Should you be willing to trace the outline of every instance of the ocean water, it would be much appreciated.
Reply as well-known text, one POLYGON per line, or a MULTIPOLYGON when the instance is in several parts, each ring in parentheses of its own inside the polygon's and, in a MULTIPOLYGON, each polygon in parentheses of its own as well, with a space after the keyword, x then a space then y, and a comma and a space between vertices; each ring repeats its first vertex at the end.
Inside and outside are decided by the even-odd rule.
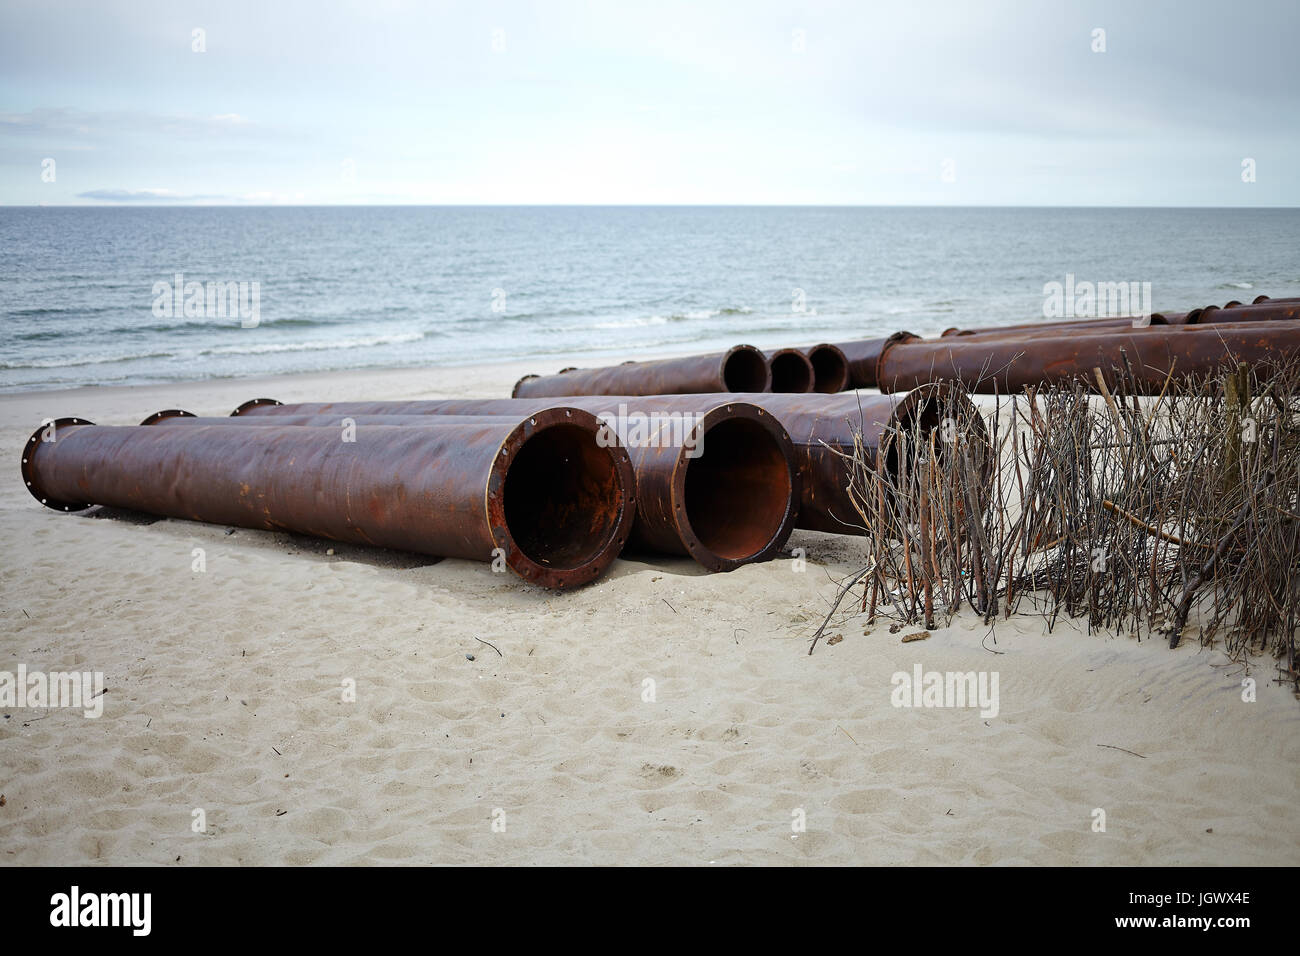
POLYGON ((0 211, 0 390, 161 382, 338 369, 455 365, 528 358, 544 373, 568 364, 597 364, 653 351, 690 353, 747 342, 763 348, 867 337, 903 329, 930 335, 950 326, 1031 321, 1043 315, 1044 285, 1054 281, 1149 282, 1155 311, 1300 293, 1300 209, 1106 209, 834 207, 359 207, 9 208, 0 211), (176 274, 186 283, 248 283, 244 318, 233 308, 195 315, 171 308, 176 274), (257 284, 256 324, 251 313, 253 282, 257 284))

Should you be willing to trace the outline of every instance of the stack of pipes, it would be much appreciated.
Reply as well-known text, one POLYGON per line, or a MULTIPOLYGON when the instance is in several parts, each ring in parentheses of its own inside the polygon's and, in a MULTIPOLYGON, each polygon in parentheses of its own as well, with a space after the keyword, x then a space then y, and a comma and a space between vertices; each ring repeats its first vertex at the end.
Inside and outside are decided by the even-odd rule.
POLYGON ((559 589, 596 579, 622 550, 689 556, 710 571, 726 571, 778 555, 795 527, 846 534, 866 533, 849 492, 851 457, 858 442, 872 463, 883 441, 901 441, 956 419, 983 428, 975 408, 959 390, 926 386, 906 396, 759 393, 575 396, 558 403, 549 398, 285 404, 266 398, 243 403, 229 417, 201 418, 176 408, 155 412, 137 426, 97 426, 81 418, 43 424, 24 445, 21 470, 27 489, 46 507, 69 512, 105 505, 183 519, 290 532, 451 557, 501 562, 530 583, 559 589))
POLYGON ((1112 385, 1121 375, 1136 392, 1160 392, 1177 377, 1203 377, 1243 362, 1256 366, 1264 378, 1279 361, 1300 351, 1300 298, 1273 299, 1261 294, 1249 306, 1237 301, 1187 311, 946 330, 939 338, 928 339, 903 331, 868 339, 777 350, 767 355, 752 346, 738 346, 723 354, 649 362, 631 362, 611 368, 569 369, 550 376, 527 375, 515 385, 514 397, 531 398, 605 394, 648 395, 705 391, 797 393, 873 389, 891 393, 939 382, 957 382, 974 392, 1004 392, 1078 379, 1095 388, 1095 369, 1112 385))
POLYGON ((923 439, 942 423, 981 433, 985 425, 966 392, 1006 392, 1078 378, 1090 384, 1122 374, 1131 389, 1162 391, 1175 376, 1202 375, 1247 361, 1265 378, 1271 365, 1300 352, 1300 300, 1259 297, 1249 305, 1236 302, 1178 313, 945 331, 937 340, 900 332, 878 338, 765 353, 743 344, 724 353, 523 377, 509 399, 283 404, 271 399, 251 399, 225 418, 200 418, 176 408, 153 413, 138 426, 99 426, 75 417, 46 422, 24 445, 20 470, 27 489, 46 507, 69 512, 105 505, 185 519, 306 534, 336 540, 495 563, 540 586, 563 589, 597 579, 626 546, 641 552, 687 555, 711 571, 726 571, 780 554, 793 528, 848 534, 867 534, 850 493, 853 454, 864 467, 891 467, 885 443, 923 439), (874 387, 880 394, 835 394, 874 387))

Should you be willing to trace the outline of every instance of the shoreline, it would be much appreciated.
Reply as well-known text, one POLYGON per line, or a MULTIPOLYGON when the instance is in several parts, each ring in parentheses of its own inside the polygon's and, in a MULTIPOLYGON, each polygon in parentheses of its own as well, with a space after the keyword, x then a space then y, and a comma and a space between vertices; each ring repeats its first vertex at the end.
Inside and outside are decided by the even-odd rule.
POLYGON ((385 398, 402 399, 441 397, 495 398, 508 397, 511 386, 536 362, 523 361, 444 368, 415 368, 339 370, 241 378, 204 379, 151 385, 88 385, 72 388, 0 393, 0 427, 15 426, 34 415, 33 430, 43 417, 79 415, 96 420, 87 410, 105 402, 114 417, 103 424, 135 424, 148 413, 164 408, 181 407, 201 415, 228 415, 239 404, 254 397, 270 397, 285 402, 305 401, 360 400, 382 393, 385 398), (144 410, 132 421, 127 409, 134 404, 144 410))

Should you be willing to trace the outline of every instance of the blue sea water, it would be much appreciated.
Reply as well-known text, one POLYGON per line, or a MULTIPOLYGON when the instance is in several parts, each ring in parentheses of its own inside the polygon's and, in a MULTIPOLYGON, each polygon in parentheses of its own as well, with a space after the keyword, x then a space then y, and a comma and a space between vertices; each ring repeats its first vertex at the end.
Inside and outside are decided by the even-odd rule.
POLYGON ((1155 310, 1300 294, 1300 209, 932 208, 874 207, 280 207, 8 208, 0 210, 0 390, 148 383, 339 369, 453 365, 530 358, 540 373, 654 352, 695 352, 747 342, 763 348, 868 337, 901 329, 930 335, 950 326, 1031 321, 1042 316, 1045 283, 1075 281, 1150 282, 1155 310), (258 322, 252 327, 232 310, 214 317, 156 307, 158 283, 171 284, 179 272, 187 282, 258 282, 258 322))

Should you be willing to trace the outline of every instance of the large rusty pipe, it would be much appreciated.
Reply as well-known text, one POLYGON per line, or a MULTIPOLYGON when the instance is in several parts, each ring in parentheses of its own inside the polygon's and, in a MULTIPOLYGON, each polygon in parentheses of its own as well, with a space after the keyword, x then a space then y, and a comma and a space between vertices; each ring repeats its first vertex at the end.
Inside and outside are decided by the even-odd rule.
MULTIPOLYGON (((217 425, 256 426, 298 425, 311 427, 332 428, 336 430, 377 426, 416 425, 439 424, 441 420, 428 415, 412 414, 385 415, 381 414, 290 413, 274 415, 248 415, 217 417, 199 417, 188 411, 177 409, 167 409, 150 415, 141 422, 141 426, 185 426, 191 428, 217 425)), ((518 424, 522 415, 536 409, 552 407, 555 403, 547 401, 529 406, 519 413, 477 414, 456 415, 454 424, 518 424)))
POLYGON ((1300 319, 1300 299, 1271 299, 1261 295, 1249 307, 1240 302, 1230 302, 1221 307, 1212 305, 1183 312, 1156 312, 1145 318, 1133 316, 1069 319, 982 327, 971 329, 949 328, 942 333, 942 337, 975 335, 996 336, 1017 333, 1092 331, 1103 329, 1123 330, 1129 328, 1285 320, 1300 319))
POLYGON ((768 357, 770 373, 770 390, 775 393, 807 393, 814 390, 815 380, 815 370, 808 356, 798 349, 792 348, 784 348, 772 352, 768 357))
POLYGON ((1195 328, 1197 324, 1184 322, 1170 323, 1152 323, 1132 325, 1128 319, 1116 319, 1062 326, 1046 323, 1041 326, 1032 326, 1004 331, 972 331, 958 330, 950 334, 946 332, 936 341, 947 342, 955 341, 1011 339, 1023 341, 1059 339, 1063 340, 1078 336, 1151 331, 1167 334, 1177 329, 1195 328))
POLYGON ((514 397, 529 398, 563 395, 643 395, 708 392, 766 392, 772 384, 767 358, 754 346, 738 345, 724 353, 642 362, 628 362, 621 365, 589 369, 568 369, 554 375, 528 375, 520 379, 513 391, 514 397))
POLYGON ((1093 323, 1068 326, 1057 326, 1050 323, 1004 331, 989 331, 977 332, 957 331, 952 335, 944 334, 943 339, 962 339, 972 337, 983 339, 1014 338, 1022 340, 1041 339, 1064 339, 1076 336, 1103 333, 1150 331, 1168 335, 1180 329, 1189 330, 1212 326, 1247 323, 1256 324, 1272 321, 1293 322, 1300 321, 1300 305, 1280 306, 1266 310, 1262 307, 1239 305, 1230 308, 1210 306, 1174 316, 1178 322, 1153 322, 1146 324, 1130 325, 1127 320, 1097 320, 1093 323))
POLYGON ((331 539, 481 561, 498 558, 525 580, 551 589, 584 584, 604 573, 629 536, 635 513, 635 479, 626 450, 599 437, 608 432, 590 413, 571 407, 537 409, 525 418, 461 424, 449 419, 418 429, 392 425, 361 428, 346 442, 336 427, 270 426, 265 428, 97 426, 69 418, 37 430, 24 447, 21 470, 27 488, 43 505, 74 512, 98 504, 197 521, 307 534, 331 539))
POLYGON ((923 440, 934 430, 946 428, 949 435, 961 434, 968 429, 984 437, 987 428, 973 403, 958 390, 941 384, 921 387, 904 396, 843 394, 836 396, 773 395, 753 398, 779 419, 794 441, 802 488, 798 528, 841 534, 869 534, 848 491, 851 475, 851 459, 855 452, 855 439, 860 442, 868 467, 874 466, 878 450, 885 444, 884 466, 894 472, 899 466, 898 448, 918 436, 923 440))
MULTIPOLYGON (((688 555, 710 570, 728 571, 747 563, 770 559, 781 549, 794 526, 800 493, 794 448, 777 420, 760 407, 710 394, 667 408, 662 402, 649 408, 639 396, 625 396, 613 401, 604 397, 580 396, 564 404, 593 409, 631 455, 638 489, 638 513, 631 540, 632 547, 650 551, 688 555)), ((450 418, 507 416, 517 418, 554 402, 548 398, 390 402, 366 402, 241 406, 240 415, 217 420, 229 424, 282 420, 328 422, 336 432, 345 419, 355 422, 359 434, 386 416, 407 425, 450 418)), ((190 424, 183 418, 159 420, 158 424, 190 424)))
MULTIPOLYGON (((720 403, 719 396, 710 394, 704 401, 677 408, 671 417, 633 405, 635 410, 617 408, 604 398, 578 397, 577 403, 602 410, 603 420, 629 449, 637 477, 639 509, 631 545, 642 550, 689 555, 711 571, 728 571, 748 562, 770 559, 781 548, 795 524, 799 489, 793 446, 777 422, 761 409, 742 402, 720 403)), ((374 403, 344 403, 336 408, 307 408, 306 415, 324 415, 337 428, 344 416, 356 422, 370 422, 393 406, 374 403)), ((460 414, 521 416, 546 401, 504 399, 460 407, 460 414)), ((426 403, 393 403, 408 409, 399 416, 404 421, 435 418, 426 403)), ((275 414, 250 414, 230 419, 297 417, 298 405, 257 409, 275 414)))
POLYGON ((882 352, 893 342, 918 338, 912 332, 900 331, 885 337, 839 343, 838 347, 845 356, 849 366, 848 389, 876 388, 876 367, 882 352))
MULTIPOLYGON (((873 463, 883 437, 890 434, 909 435, 915 422, 925 434, 944 421, 982 431, 984 425, 973 404, 956 390, 940 385, 917 390, 905 397, 842 393, 837 395, 749 394, 734 397, 768 411, 780 424, 793 443, 799 482, 799 505, 796 527, 851 535, 865 533, 848 493, 849 466, 842 454, 853 454, 855 433, 860 433, 868 460, 873 463)), ((250 408, 248 415, 271 418, 298 414, 363 415, 386 414, 404 415, 523 414, 533 407, 526 401, 515 399, 450 399, 417 401, 318 403, 250 408)), ((565 400, 603 418, 612 418, 631 407, 637 414, 676 413, 710 407, 719 397, 711 394, 694 395, 573 397, 565 400)))
POLYGON ((1056 320, 1022 323, 1003 326, 989 326, 966 329, 953 327, 942 331, 941 337, 980 335, 985 336, 998 336, 1019 333, 1032 333, 1047 332, 1062 333, 1076 331, 1119 330, 1144 327, 1187 324, 1188 313, 1153 313, 1150 317, 1128 316, 1056 320))
POLYGON ((955 381, 978 393, 1017 392, 1025 388, 1080 379, 1095 389, 1094 368, 1100 368, 1109 386, 1128 379, 1121 352, 1132 368, 1134 380, 1127 384, 1147 394, 1162 391, 1170 377, 1204 376, 1242 362, 1256 366, 1265 377, 1276 363, 1300 350, 1300 323, 1261 322, 1120 330, 1105 330, 1039 338, 1020 335, 955 337, 898 343, 883 352, 876 372, 883 392, 904 391, 928 382, 955 381))
POLYGON ((827 394, 833 394, 843 391, 849 387, 849 368, 847 356, 838 346, 826 343, 822 343, 802 350, 812 365, 814 372, 814 391, 827 394))
POLYGON ((1293 321, 1300 320, 1300 302, 1292 300, 1270 300, 1263 303, 1219 308, 1202 310, 1196 321, 1200 324, 1246 323, 1278 321, 1293 321))

